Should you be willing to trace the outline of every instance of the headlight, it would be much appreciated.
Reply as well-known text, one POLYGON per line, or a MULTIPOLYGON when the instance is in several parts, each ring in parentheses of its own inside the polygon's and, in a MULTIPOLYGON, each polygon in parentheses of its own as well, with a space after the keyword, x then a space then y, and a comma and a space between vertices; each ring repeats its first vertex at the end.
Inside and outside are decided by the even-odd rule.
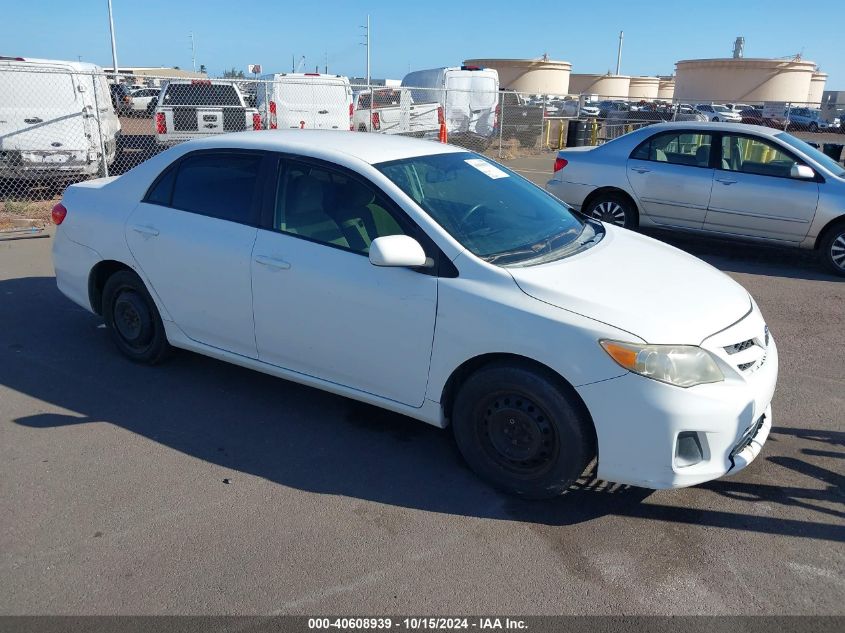
POLYGON ((699 346, 677 345, 649 345, 606 340, 600 340, 600 344, 616 363, 630 371, 655 380, 686 388, 700 384, 724 381, 723 374, 710 354, 699 346))

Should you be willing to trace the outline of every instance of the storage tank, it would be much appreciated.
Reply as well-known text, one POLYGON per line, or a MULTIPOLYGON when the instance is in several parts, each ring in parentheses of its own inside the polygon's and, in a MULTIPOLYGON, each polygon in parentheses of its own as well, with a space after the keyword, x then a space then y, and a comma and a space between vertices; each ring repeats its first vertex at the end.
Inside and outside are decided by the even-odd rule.
POLYGON ((609 73, 604 75, 598 74, 570 74, 569 93, 576 94, 597 95, 599 99, 619 99, 624 100, 628 99, 631 77, 623 75, 613 75, 609 73))
POLYGON ((660 100, 670 101, 674 99, 675 85, 675 81, 674 76, 669 76, 667 77, 660 77, 659 80, 658 93, 657 98, 660 100))
POLYGON ((816 70, 811 76, 809 93, 807 101, 811 107, 820 107, 828 74, 816 70))
POLYGON ((788 60, 753 58, 722 58, 712 59, 683 60, 676 62, 675 85, 675 99, 680 101, 753 102, 778 101, 805 102, 810 94, 811 77, 816 70, 816 63, 797 58, 788 60))
POLYGON ((514 59, 478 58, 465 60, 463 64, 469 66, 477 66, 496 69, 499 75, 500 87, 524 93, 537 94, 566 95, 570 93, 569 83, 572 64, 566 61, 553 60, 543 57, 535 59, 514 59))
POLYGON ((628 98, 632 101, 637 101, 641 100, 652 101, 658 98, 659 86, 660 81, 658 77, 654 76, 633 76, 630 77, 628 98))

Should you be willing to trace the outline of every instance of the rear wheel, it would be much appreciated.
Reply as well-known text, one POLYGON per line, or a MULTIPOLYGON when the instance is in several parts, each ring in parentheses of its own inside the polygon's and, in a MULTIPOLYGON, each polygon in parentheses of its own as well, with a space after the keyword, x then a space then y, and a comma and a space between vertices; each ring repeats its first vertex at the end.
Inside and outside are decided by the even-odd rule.
POLYGON ((833 273, 841 276, 845 276, 845 221, 835 226, 828 232, 820 246, 821 256, 827 268, 833 273))
POLYGON ((141 280, 134 272, 123 270, 115 273, 107 279, 103 292, 103 300, 102 311, 106 325, 109 329, 117 346, 127 357, 136 362, 155 364, 161 361, 171 349, 167 340, 159 313, 152 298, 141 280))
POLYGON ((818 126, 815 122, 811 122, 809 125, 809 132, 814 133, 818 132, 818 126))
POLYGON ((576 402, 557 385, 551 376, 527 366, 491 364, 472 374, 461 387, 454 404, 452 426, 457 445, 470 467, 479 475, 494 486, 508 493, 528 498, 547 498, 563 494, 582 474, 594 455, 592 425, 576 402))
POLYGON ((584 210, 585 214, 607 223, 628 228, 635 228, 637 224, 636 210, 628 199, 621 195, 613 193, 604 193, 598 195, 595 199, 591 200, 584 210))

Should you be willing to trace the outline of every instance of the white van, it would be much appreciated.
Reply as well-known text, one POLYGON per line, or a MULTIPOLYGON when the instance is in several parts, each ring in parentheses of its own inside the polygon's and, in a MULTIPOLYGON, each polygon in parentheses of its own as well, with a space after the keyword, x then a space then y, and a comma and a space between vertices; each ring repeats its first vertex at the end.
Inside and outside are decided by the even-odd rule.
POLYGON ((497 127, 497 112, 499 81, 497 70, 470 66, 462 66, 420 70, 409 73, 403 79, 401 85, 412 89, 413 102, 423 102, 437 101, 443 106, 447 130, 450 136, 449 141, 476 149, 485 149, 490 143, 497 127))
POLYGON ((276 73, 262 76, 256 87, 256 106, 261 114, 265 129, 327 129, 348 130, 352 129, 352 89, 348 78, 340 75, 330 75, 315 73, 276 73))
POLYGON ((103 151, 109 164, 114 161, 120 124, 112 105, 109 88, 101 67, 88 63, 0 56, 0 178, 35 179, 73 179, 97 174, 101 168, 103 151))

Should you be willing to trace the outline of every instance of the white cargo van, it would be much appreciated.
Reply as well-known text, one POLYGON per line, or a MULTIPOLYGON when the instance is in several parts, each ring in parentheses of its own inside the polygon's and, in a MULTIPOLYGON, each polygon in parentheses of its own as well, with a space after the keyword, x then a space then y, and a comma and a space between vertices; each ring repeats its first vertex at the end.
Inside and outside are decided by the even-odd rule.
POLYGON ((79 62, 10 57, 0 57, 0 178, 33 179, 72 179, 98 174, 102 164, 103 152, 109 165, 114 161, 120 124, 112 105, 109 88, 102 68, 93 64, 79 62))
POLYGON ((462 66, 420 70, 409 73, 402 80, 401 86, 411 88, 413 102, 423 102, 438 101, 444 108, 445 120, 450 142, 468 146, 474 149, 485 149, 490 143, 497 127, 497 112, 499 81, 497 70, 470 66, 462 66))
POLYGON ((277 73, 262 76, 256 87, 256 106, 261 114, 265 129, 289 129, 294 128, 352 130, 352 90, 348 78, 344 76, 313 73, 277 73))

